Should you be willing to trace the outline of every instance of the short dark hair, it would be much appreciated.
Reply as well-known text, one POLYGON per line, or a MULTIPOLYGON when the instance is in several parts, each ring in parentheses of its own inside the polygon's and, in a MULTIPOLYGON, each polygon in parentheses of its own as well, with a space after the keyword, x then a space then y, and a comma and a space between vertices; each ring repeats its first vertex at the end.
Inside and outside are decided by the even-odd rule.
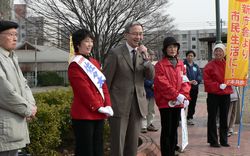
POLYGON ((88 37, 89 37, 94 40, 94 38, 90 31, 88 29, 82 28, 84 29, 80 29, 76 31, 72 34, 72 39, 75 52, 79 52, 78 46, 81 44, 81 41, 88 37))
POLYGON ((196 57, 196 53, 192 50, 188 50, 186 53, 186 58, 191 52, 194 56, 195 57, 196 57))
POLYGON ((134 25, 138 25, 142 27, 143 29, 143 26, 140 22, 136 21, 132 21, 134 22, 130 22, 125 25, 125 28, 124 33, 129 33, 131 27, 136 26, 134 25))

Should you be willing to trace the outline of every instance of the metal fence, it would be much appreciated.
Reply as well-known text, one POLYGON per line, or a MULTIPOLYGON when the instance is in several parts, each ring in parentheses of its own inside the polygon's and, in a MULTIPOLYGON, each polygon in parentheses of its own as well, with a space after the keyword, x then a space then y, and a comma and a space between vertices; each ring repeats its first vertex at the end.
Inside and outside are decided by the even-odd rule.
MULTIPOLYGON (((23 73, 24 77, 27 79, 28 83, 29 86, 32 87, 36 87, 35 84, 36 80, 35 73, 34 71, 30 72, 27 72, 23 73)), ((68 78, 67 71, 55 71, 58 75, 59 76, 63 78, 64 82, 64 86, 68 85, 69 83, 68 78)), ((44 72, 47 72, 45 71, 40 71, 36 74, 38 75, 44 72)))

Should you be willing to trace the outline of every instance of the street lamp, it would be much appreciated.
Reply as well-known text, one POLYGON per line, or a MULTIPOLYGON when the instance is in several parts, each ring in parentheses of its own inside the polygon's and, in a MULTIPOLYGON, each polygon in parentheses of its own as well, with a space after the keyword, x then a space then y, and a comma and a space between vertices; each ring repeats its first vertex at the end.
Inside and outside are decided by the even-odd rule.
POLYGON ((216 4, 216 43, 222 43, 221 38, 221 31, 220 28, 221 30, 220 24, 221 26, 220 11, 220 0, 215 0, 216 4))

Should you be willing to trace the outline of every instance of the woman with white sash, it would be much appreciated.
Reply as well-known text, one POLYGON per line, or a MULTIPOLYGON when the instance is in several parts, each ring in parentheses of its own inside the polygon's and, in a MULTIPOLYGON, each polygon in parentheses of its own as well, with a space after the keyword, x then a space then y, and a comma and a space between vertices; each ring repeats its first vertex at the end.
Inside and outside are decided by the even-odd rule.
POLYGON ((113 111, 111 105, 110 97, 107 86, 105 81, 105 77, 100 70, 101 67, 98 61, 92 57, 90 55, 93 45, 93 37, 90 32, 86 29, 81 29, 76 31, 72 34, 73 46, 74 46, 75 54, 70 63, 68 69, 68 74, 69 80, 73 90, 74 96, 73 101, 71 107, 71 112, 72 124, 74 132, 76 145, 75 150, 75 156, 82 156, 86 155, 91 156, 103 156, 103 138, 104 120, 108 117, 113 115, 113 111))

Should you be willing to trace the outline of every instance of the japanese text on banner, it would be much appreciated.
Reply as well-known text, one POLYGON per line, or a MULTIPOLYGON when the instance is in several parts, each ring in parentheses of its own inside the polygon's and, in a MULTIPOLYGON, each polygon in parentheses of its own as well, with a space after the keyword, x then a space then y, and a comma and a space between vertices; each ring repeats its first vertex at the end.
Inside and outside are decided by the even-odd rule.
POLYGON ((229 0, 228 28, 227 45, 226 67, 225 78, 225 83, 229 85, 240 86, 245 86, 247 85, 248 73, 249 53, 250 41, 250 0, 229 0))

